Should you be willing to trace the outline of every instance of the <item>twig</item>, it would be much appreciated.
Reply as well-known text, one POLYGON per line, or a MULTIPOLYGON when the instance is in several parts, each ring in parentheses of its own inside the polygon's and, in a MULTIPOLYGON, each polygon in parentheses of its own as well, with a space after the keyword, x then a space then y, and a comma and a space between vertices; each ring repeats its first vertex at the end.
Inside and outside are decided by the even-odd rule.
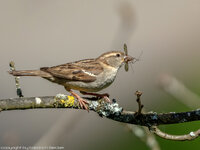
POLYGON ((193 131, 188 134, 182 135, 171 135, 161 131, 160 129, 157 128, 159 127, 153 126, 150 128, 150 132, 151 131, 155 134, 162 138, 169 140, 180 141, 193 140, 197 138, 199 135, 200 137, 200 129, 196 130, 198 131, 193 132, 193 131))
POLYGON ((135 94, 137 97, 136 102, 137 100, 138 106, 138 110, 136 115, 140 115, 142 112, 142 108, 145 106, 141 104, 141 102, 140 98, 142 94, 142 92, 140 91, 136 91, 135 94))
MULTIPOLYGON (((15 78, 16 92, 19 97, 24 97, 22 93, 22 91, 20 87, 19 81, 19 77, 16 76, 15 78)), ((14 71, 15 69, 15 64, 12 60, 9 64, 10 67, 10 71, 14 71)))
MULTIPOLYGON (((149 130, 145 127, 141 127, 130 124, 127 124, 127 126, 135 135, 137 137, 142 141, 152 150, 160 150, 160 147, 153 133, 152 135, 149 130)), ((136 101, 138 104, 138 110, 135 115, 136 117, 142 114, 142 110, 143 108, 145 106, 141 104, 141 98, 140 98, 142 94, 142 92, 140 91, 136 91, 135 94, 137 97, 136 101)))

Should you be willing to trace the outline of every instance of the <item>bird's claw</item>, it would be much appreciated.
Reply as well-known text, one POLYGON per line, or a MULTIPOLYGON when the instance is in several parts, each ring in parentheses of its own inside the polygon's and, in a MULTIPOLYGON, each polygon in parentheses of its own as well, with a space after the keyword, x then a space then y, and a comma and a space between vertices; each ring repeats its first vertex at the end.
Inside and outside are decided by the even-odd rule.
POLYGON ((110 97, 107 96, 103 96, 103 98, 104 98, 106 102, 111 103, 113 102, 108 98, 110 97))
POLYGON ((89 113, 88 105, 87 107, 88 103, 86 100, 85 100, 81 98, 78 99, 80 107, 83 109, 86 109, 89 113))

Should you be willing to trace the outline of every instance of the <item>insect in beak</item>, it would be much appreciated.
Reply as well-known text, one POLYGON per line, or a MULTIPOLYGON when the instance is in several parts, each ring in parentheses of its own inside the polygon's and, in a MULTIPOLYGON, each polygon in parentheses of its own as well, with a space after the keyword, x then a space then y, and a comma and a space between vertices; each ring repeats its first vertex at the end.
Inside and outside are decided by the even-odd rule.
POLYGON ((125 71, 128 71, 129 67, 128 66, 128 62, 131 61, 132 61, 136 58, 132 58, 134 57, 128 55, 127 45, 125 43, 124 45, 124 49, 125 55, 124 59, 125 65, 125 71))
POLYGON ((132 56, 125 56, 124 59, 125 62, 127 63, 127 62, 135 60, 137 58, 133 58, 132 56))

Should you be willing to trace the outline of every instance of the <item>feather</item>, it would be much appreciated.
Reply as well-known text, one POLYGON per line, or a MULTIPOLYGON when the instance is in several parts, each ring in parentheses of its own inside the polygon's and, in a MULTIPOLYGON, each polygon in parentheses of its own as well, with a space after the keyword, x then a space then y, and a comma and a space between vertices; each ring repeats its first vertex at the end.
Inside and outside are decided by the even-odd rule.
POLYGON ((39 69, 42 70, 42 71, 50 73, 53 76, 57 78, 65 79, 69 81, 79 81, 88 82, 92 82, 96 80, 96 75, 100 74, 103 70, 103 67, 94 59, 84 59, 86 60, 82 60, 71 63, 68 63, 56 66, 50 67, 44 67, 39 69))

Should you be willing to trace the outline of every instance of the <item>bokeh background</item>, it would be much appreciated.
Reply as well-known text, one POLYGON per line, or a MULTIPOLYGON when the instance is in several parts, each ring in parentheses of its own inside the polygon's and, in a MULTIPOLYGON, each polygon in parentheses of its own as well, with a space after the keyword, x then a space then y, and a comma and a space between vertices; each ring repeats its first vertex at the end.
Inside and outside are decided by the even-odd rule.
MULTIPOLYGON (((16 69, 37 69, 41 67, 56 65, 85 58, 91 58, 96 57, 105 52, 112 50, 123 50, 123 44, 127 43, 130 55, 137 57, 142 53, 141 60, 133 65, 127 74, 122 67, 114 83, 102 92, 108 92, 125 109, 133 111, 137 109, 134 93, 137 89, 143 91, 142 101, 147 111, 166 112, 175 112, 186 111, 198 108, 200 105, 199 93, 200 95, 200 71, 199 67, 200 61, 200 1, 196 0, 170 0, 166 1, 154 0, 149 1, 141 0, 67 0, 16 0, 0 0, 0 99, 16 97, 14 78, 6 73, 9 69, 9 61, 13 60, 16 64, 16 69)), ((46 109, 47 110, 19 110, 15 111, 1 112, 0 117, 0 146, 17 146, 21 145, 28 146, 39 145, 54 146, 62 146, 69 150, 112 149, 119 150, 124 149, 128 150, 135 149, 149 149, 149 146, 129 130, 124 124, 103 118, 92 112, 88 113, 86 111, 46 109)), ((40 96, 55 95, 59 93, 66 93, 63 87, 49 82, 43 79, 35 77, 22 77, 20 81, 23 93, 26 97, 33 96, 40 96)), ((200 143, 200 139, 188 142, 181 142, 169 141, 156 137, 159 146, 161 150, 176 149, 199 149, 200 143)), ((199 128, 200 122, 192 122, 183 124, 160 126, 163 131, 173 134, 186 134, 199 128)))

